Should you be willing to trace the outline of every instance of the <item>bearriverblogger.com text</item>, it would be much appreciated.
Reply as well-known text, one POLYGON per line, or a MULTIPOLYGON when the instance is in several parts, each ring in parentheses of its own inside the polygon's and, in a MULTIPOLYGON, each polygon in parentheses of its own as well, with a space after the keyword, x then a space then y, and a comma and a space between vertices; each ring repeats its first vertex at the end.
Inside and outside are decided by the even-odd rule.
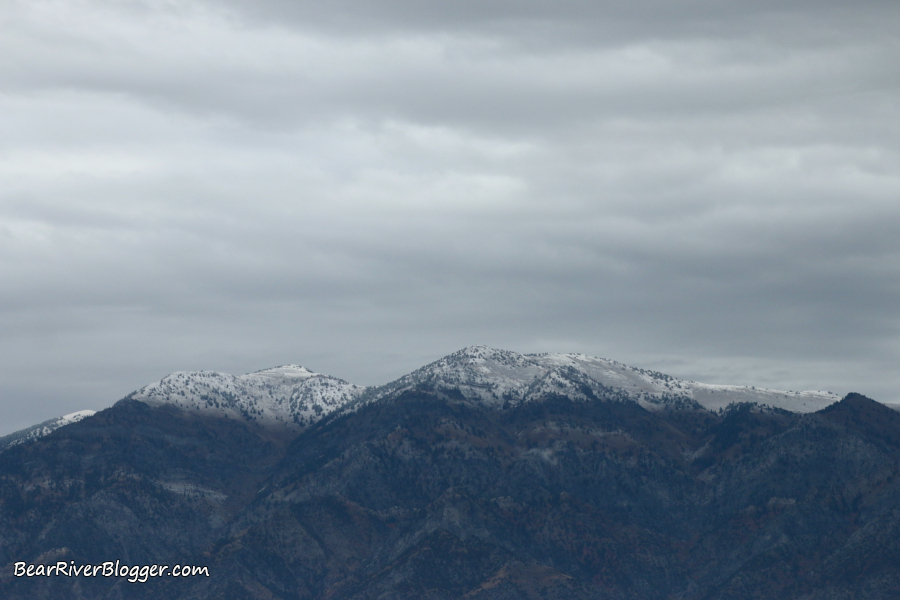
POLYGON ((108 561, 98 564, 88 564, 76 565, 74 561, 60 561, 50 565, 40 564, 28 564, 23 561, 14 563, 14 577, 47 577, 54 576, 77 577, 114 577, 127 578, 127 581, 134 583, 138 582, 143 583, 154 577, 183 577, 210 576, 208 566, 182 565, 125 565, 117 561, 108 561))

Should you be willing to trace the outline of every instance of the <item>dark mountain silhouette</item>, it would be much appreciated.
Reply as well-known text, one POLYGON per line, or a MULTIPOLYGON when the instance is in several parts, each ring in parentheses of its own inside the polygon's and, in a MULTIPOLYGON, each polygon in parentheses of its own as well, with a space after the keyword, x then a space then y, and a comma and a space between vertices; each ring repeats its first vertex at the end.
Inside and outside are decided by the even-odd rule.
POLYGON ((645 407, 610 387, 582 387, 576 397, 548 392, 524 402, 479 403, 465 390, 424 378, 329 415, 303 430, 263 426, 256 422, 130 400, 0 454, 0 598, 327 599, 683 599, 896 599, 900 582, 900 414, 857 393, 816 412, 799 413, 744 402, 716 412, 684 400, 645 407), (122 578, 14 577, 13 562, 96 564, 111 560, 129 564, 208 565, 211 577, 157 578, 133 584, 122 578))

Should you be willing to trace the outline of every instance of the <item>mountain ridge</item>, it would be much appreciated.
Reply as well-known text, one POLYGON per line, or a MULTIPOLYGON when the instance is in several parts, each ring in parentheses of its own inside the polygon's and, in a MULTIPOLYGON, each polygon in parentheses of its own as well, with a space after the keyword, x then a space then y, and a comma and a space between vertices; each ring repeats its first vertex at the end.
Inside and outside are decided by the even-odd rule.
POLYGON ((236 376, 212 371, 175 372, 128 395, 126 399, 138 400, 153 405, 172 404, 182 408, 294 428, 305 427, 344 405, 362 392, 364 388, 335 377, 313 372, 302 366, 290 364, 236 376))
MULTIPOLYGON (((551 357, 552 366, 536 370, 532 358, 506 355, 513 364, 497 365, 474 349, 402 382, 376 401, 359 398, 351 411, 335 410, 302 429, 272 427, 262 419, 224 418, 221 410, 196 410, 131 398, 44 437, 0 452, 0 596, 14 600, 90 599, 253 600, 626 600, 893 599, 900 588, 900 542, 900 414, 855 393, 817 412, 792 412, 759 404, 737 403, 716 411, 688 402, 673 402, 656 411, 590 386, 571 398, 565 393, 581 374, 567 371, 569 358, 551 357), (208 564, 211 578, 156 579, 137 586, 122 578, 13 577, 12 564, 62 560, 88 565, 121 558, 132 564, 208 564), (497 404, 495 391, 520 390, 522 401, 497 404), (504 386, 481 387, 498 370, 504 386)), ((280 385, 287 377, 295 386, 314 378, 313 372, 293 366, 250 379, 280 385)), ((198 399, 209 391, 195 384, 198 399)))
POLYGON ((387 384, 369 389, 362 395, 365 400, 373 401, 400 390, 421 387, 459 389, 468 400, 474 400, 487 406, 502 407, 505 402, 516 403, 529 401, 547 394, 562 393, 585 398, 585 383, 596 396, 609 395, 611 390, 619 390, 619 394, 649 410, 659 410, 674 401, 694 401, 708 410, 717 410, 733 403, 750 402, 798 412, 813 412, 840 400, 840 396, 831 392, 811 391, 798 392, 774 390, 745 386, 707 384, 684 380, 651 370, 628 366, 616 361, 579 354, 546 353, 524 354, 477 345, 467 347, 439 359, 387 384))
MULTIPOLYGON (((817 411, 841 399, 831 392, 813 391, 792 392, 745 386, 700 383, 676 378, 666 374, 580 353, 538 353, 524 354, 478 344, 458 350, 384 385, 363 387, 295 364, 281 365, 241 375, 234 375, 212 371, 177 371, 124 397, 154 405, 171 404, 181 408, 296 430, 306 427, 331 414, 356 410, 363 405, 415 388, 460 393, 463 400, 493 408, 502 409, 556 394, 586 400, 633 401, 650 411, 694 404, 711 411, 723 410, 727 405, 747 402, 801 413, 817 411)), ((53 431, 59 425, 42 428, 61 417, 0 438, 0 450, 16 440, 24 441, 53 431)))
POLYGON ((85 409, 47 420, 29 427, 14 432, 5 436, 0 437, 0 451, 36 439, 43 437, 64 426, 78 422, 83 419, 94 415, 98 411, 85 409))

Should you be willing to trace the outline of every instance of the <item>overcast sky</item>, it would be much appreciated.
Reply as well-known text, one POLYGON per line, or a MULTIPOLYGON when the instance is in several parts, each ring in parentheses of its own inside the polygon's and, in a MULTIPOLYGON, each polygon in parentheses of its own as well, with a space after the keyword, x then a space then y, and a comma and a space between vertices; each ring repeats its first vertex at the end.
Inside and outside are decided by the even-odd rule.
POLYGON ((480 343, 522 352, 583 352, 704 382, 863 393, 884 402, 900 399, 900 2, 884 1, 527 0, 431 2, 407 0, 3 0, 0 14, 0 435, 81 408, 99 409, 172 371, 202 369, 238 374, 290 362, 365 385, 384 383, 463 346, 480 343))

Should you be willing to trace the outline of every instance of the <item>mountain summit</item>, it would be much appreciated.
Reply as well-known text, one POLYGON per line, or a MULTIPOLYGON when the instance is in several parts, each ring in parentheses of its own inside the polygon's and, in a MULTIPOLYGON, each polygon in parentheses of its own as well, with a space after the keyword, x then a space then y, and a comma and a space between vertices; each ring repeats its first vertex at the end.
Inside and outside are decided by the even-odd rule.
MULTIPOLYGON (((362 406, 412 390, 429 390, 484 407, 501 410, 555 396, 584 401, 591 400, 633 402, 650 411, 690 406, 716 412, 733 404, 748 403, 800 413, 815 412, 840 400, 839 396, 830 392, 813 391, 793 392, 742 386, 706 384, 683 380, 655 371, 629 366, 616 361, 579 354, 542 353, 524 354, 475 344, 457 351, 384 385, 369 387, 361 386, 293 364, 283 365, 239 376, 211 371, 178 371, 133 392, 124 399, 140 401, 152 406, 171 405, 186 410, 297 430, 307 427, 332 414, 358 410, 362 406)), ((90 415, 95 411, 81 411, 0 438, 0 448, 46 435, 61 426, 90 415)))
POLYGON ((522 354, 475 345, 453 353, 384 386, 364 388, 293 364, 239 376, 205 372, 175 373, 100 412, 0 451, 0 597, 11 600, 89 599, 180 600, 623 600, 894 599, 899 588, 900 413, 862 396, 778 392, 733 386, 710 386, 579 354, 522 354), (102 565, 113 560, 132 565, 191 565, 208 567, 209 577, 157 577, 137 585, 125 577, 48 576, 46 565, 102 565), (39 577, 15 576, 17 565, 44 565, 39 577))
POLYGON ((172 404, 180 408, 253 421, 263 424, 305 427, 335 412, 344 412, 412 390, 429 390, 439 393, 450 393, 456 398, 488 408, 504 409, 554 396, 565 396, 571 399, 634 402, 651 411, 688 405, 715 411, 736 403, 752 403, 801 413, 813 412, 838 401, 840 397, 829 392, 791 392, 740 386, 706 384, 682 380, 655 371, 628 366, 616 361, 579 354, 540 353, 528 355, 477 344, 457 351, 383 386, 363 387, 295 365, 286 365, 239 376, 207 371, 174 373, 127 396, 152 405, 172 404))
POLYGON ((416 388, 428 388, 436 390, 454 390, 469 400, 489 407, 503 407, 536 400, 552 395, 562 395, 575 399, 631 400, 650 410, 658 410, 674 405, 695 402, 708 410, 717 410, 735 403, 748 402, 803 413, 816 411, 841 399, 838 395, 819 391, 791 392, 743 386, 705 384, 682 380, 655 371, 628 366, 616 361, 579 354, 542 353, 538 354, 524 354, 477 345, 459 350, 386 385, 368 391, 365 396, 371 399, 381 398, 399 391, 416 388))
POLYGON ((365 388, 331 376, 319 374, 297 365, 285 365, 239 376, 207 371, 176 372, 155 383, 146 386, 128 395, 126 399, 138 400, 151 405, 171 404, 183 409, 254 421, 267 425, 284 425, 290 427, 304 427, 342 407, 359 395, 365 388))

